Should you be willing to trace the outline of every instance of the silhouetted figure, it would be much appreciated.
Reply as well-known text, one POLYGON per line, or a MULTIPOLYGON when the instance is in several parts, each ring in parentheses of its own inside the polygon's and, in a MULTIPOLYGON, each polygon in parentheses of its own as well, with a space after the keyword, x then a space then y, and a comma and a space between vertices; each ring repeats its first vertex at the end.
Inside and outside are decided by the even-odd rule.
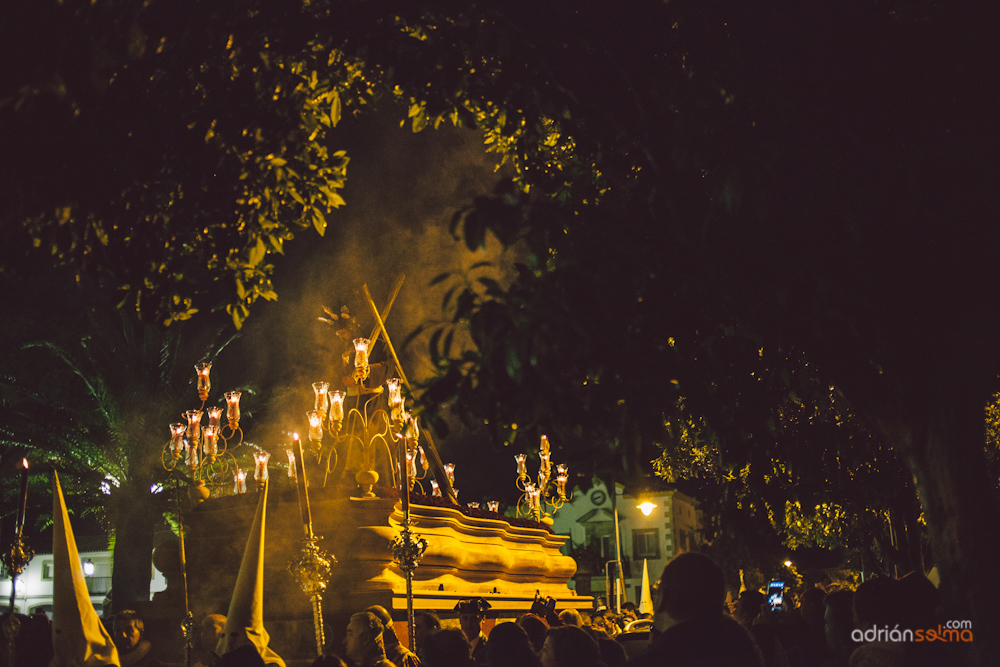
POLYGON ((599 645, 592 640, 588 634, 578 627, 572 626, 561 626, 548 630, 542 648, 538 655, 543 667, 603 667, 599 645))
POLYGON ((471 667, 475 664, 471 657, 469 644, 464 632, 457 629, 442 629, 432 633, 425 638, 420 658, 424 667, 471 667))
POLYGON ((851 633, 854 628, 853 617, 853 603, 854 593, 849 590, 833 591, 825 597, 824 603, 825 609, 824 619, 826 643, 828 656, 822 667, 847 667, 851 654, 858 645, 851 639, 851 633))
POLYGON ((726 592, 723 573, 716 563, 704 555, 693 552, 686 552, 674 558, 665 566, 654 595, 654 630, 657 636, 646 651, 627 663, 640 667, 688 667, 725 665, 729 667, 762 667, 762 658, 750 635, 738 622, 724 613, 726 592))
POLYGON ((798 615, 794 617, 790 628, 792 632, 796 650, 795 658, 798 665, 809 666, 816 665, 825 660, 828 655, 826 644, 824 621, 825 606, 824 602, 826 595, 825 591, 816 587, 806 589, 799 598, 798 615))
POLYGON ((376 616, 383 624, 383 640, 386 656, 391 661, 398 667, 420 667, 420 661, 416 654, 400 643, 394 629, 391 614, 383 607, 375 604, 366 610, 376 616))
POLYGON ((386 657, 383 640, 383 625, 381 620, 370 612, 361 612, 351 616, 343 643, 346 657, 355 667, 397 667, 386 657))
POLYGON ((564 625, 573 625, 581 628, 585 623, 582 614, 575 609, 566 609, 559 613, 559 618, 564 625))
POLYGON ((115 615, 112 637, 118 652, 121 667, 158 667, 160 663, 151 654, 153 648, 151 642, 143 637, 144 629, 144 624, 138 613, 132 610, 125 610, 115 615))
POLYGON ((471 655, 474 662, 481 667, 485 666, 485 655, 487 639, 482 630, 482 626, 486 612, 491 606, 483 597, 461 600, 454 609, 459 612, 460 625, 469 643, 471 655))
POLYGON ((532 646, 537 654, 542 648, 548 628, 544 621, 536 616, 528 614, 526 614, 516 622, 526 633, 532 646))
POLYGON ((224 630, 226 617, 220 614, 209 614, 201 622, 197 633, 194 638, 193 645, 194 650, 192 658, 192 667, 213 667, 218 661, 219 657, 215 650, 224 630))
POLYGON ((611 639, 600 639, 598 643, 601 660, 607 667, 622 667, 626 664, 628 657, 625 647, 617 640, 611 639))
POLYGON ((515 623, 507 622, 497 624, 491 632, 486 648, 486 667, 540 667, 541 663, 536 655, 536 652, 523 628, 515 623))
POLYGON ((419 611, 414 614, 414 646, 419 657, 425 638, 431 633, 441 629, 441 623, 440 619, 434 611, 419 611))

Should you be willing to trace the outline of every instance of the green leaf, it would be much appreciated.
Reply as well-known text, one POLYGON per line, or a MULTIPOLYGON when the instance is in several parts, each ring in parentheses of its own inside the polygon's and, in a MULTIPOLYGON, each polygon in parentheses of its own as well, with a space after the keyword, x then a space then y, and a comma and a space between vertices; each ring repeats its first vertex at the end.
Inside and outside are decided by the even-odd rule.
POLYGON ((313 208, 313 223, 316 230, 322 237, 325 233, 325 231, 327 224, 327 222, 321 210, 317 208, 313 208))
POLYGON ((330 113, 330 122, 335 127, 340 122, 342 111, 341 102, 338 91, 334 90, 332 97, 333 96, 330 113))
POLYGON ((266 246, 262 237, 258 237, 256 245, 250 249, 248 264, 252 267, 256 267, 263 259, 266 254, 266 246))
POLYGON ((287 160, 279 157, 275 157, 270 160, 271 164, 276 167, 280 167, 287 164, 287 160))
POLYGON ((429 283, 429 287, 440 283, 448 278, 453 274, 450 272, 446 272, 436 275, 429 283))

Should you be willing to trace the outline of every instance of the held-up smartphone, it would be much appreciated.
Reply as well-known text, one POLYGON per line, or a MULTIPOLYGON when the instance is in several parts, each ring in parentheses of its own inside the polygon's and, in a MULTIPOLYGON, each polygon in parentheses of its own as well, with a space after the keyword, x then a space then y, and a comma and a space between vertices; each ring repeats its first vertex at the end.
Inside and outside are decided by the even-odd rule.
POLYGON ((767 603, 771 611, 777 611, 781 609, 783 601, 783 593, 785 582, 780 580, 774 580, 768 584, 767 603))

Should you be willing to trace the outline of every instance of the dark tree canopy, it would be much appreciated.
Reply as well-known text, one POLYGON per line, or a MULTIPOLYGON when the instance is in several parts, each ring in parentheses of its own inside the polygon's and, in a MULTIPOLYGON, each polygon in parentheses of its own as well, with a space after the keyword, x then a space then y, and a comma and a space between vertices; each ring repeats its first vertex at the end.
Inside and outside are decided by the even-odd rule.
MULTIPOLYGON (((164 322, 225 303, 239 325, 255 298, 270 298, 268 254, 337 207, 347 157, 335 154, 337 118, 380 96, 404 104, 414 130, 447 122, 476 125, 517 172, 513 187, 476 201, 455 222, 467 245, 478 248, 490 232, 524 258, 510 287, 484 281, 455 289, 452 316, 475 345, 458 351, 446 328, 435 339, 442 377, 423 394, 428 408, 449 400, 471 421, 489 421, 501 442, 518 433, 544 432, 587 468, 624 474, 673 445, 669 426, 687 414, 706 422, 723 462, 757 464, 761 474, 780 454, 785 471, 810 478, 831 451, 890 447, 919 494, 950 611, 983 627, 997 625, 997 583, 987 576, 994 551, 981 535, 996 535, 998 505, 983 454, 983 408, 998 389, 997 216, 993 37, 996 10, 980 2, 959 11, 935 2, 776 3, 765 7, 731 0, 607 3, 315 2, 298 5, 260 1, 253 3, 78 3, 25 12, 23 36, 53 31, 60 49, 33 48, 32 66, 3 88, 4 151, 20 174, 2 181, 3 221, 24 223, 41 245, 106 275, 151 320, 164 322), (830 433, 828 420, 798 420, 795 410, 823 405, 832 394, 858 427, 830 433), (800 452, 800 438, 824 445, 800 452)), ((986 636, 971 649, 984 665, 998 649, 986 636)))

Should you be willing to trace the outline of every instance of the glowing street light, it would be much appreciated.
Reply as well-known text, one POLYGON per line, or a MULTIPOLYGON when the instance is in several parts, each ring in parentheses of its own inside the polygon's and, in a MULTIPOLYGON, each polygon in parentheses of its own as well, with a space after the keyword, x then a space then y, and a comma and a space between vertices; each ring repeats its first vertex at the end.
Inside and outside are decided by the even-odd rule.
POLYGON ((645 501, 636 506, 641 512, 645 516, 650 516, 653 511, 657 506, 657 505, 649 501, 645 501))

